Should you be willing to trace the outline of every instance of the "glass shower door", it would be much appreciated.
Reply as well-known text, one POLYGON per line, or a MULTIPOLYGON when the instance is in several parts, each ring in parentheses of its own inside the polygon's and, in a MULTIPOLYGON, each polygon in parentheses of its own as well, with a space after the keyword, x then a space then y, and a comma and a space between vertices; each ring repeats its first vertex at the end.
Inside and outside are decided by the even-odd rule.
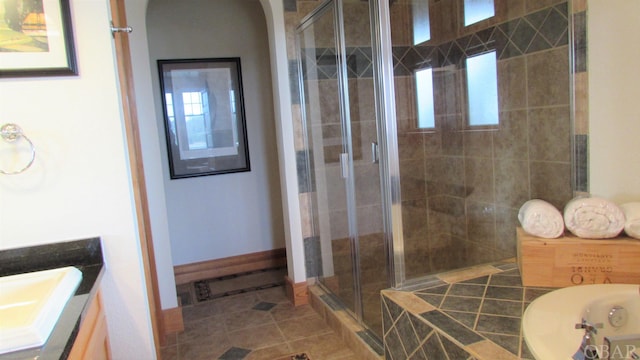
POLYGON ((356 0, 340 1, 328 1, 309 16, 298 29, 298 36, 302 97, 302 111, 309 167, 308 172, 314 186, 312 207, 314 231, 320 242, 322 275, 318 278, 356 317, 381 337, 380 290, 389 287, 387 256, 377 148, 378 137, 375 105, 369 3, 356 0))
POLYGON ((348 181, 349 164, 348 157, 347 130, 342 120, 346 114, 342 91, 342 70, 340 66, 338 44, 338 34, 335 21, 337 16, 335 4, 330 2, 317 11, 301 27, 298 34, 298 43, 302 82, 302 112, 307 144, 308 170, 313 186, 313 216, 314 234, 319 237, 321 252, 321 283, 342 301, 344 305, 352 311, 356 312, 356 298, 355 293, 356 283, 353 244, 348 212, 348 181))

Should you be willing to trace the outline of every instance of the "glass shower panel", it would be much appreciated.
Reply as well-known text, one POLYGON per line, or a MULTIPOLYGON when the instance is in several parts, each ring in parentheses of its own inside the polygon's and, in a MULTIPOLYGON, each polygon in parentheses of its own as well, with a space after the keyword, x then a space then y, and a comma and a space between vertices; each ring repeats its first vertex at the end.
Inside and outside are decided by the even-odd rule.
POLYGON ((570 84, 571 77, 569 35, 571 13, 568 1, 533 2, 524 6, 522 1, 396 0, 389 2, 389 9, 400 177, 403 239, 394 239, 394 245, 403 248, 404 282, 410 283, 430 274, 515 257, 517 216, 518 209, 528 199, 541 198, 561 209, 572 196, 572 130, 570 84), (433 101, 433 124, 424 114, 429 101, 433 101), (482 71, 474 71, 478 62, 484 59, 482 71), (429 37, 415 35, 425 33, 425 23, 429 26, 429 37), (479 15, 471 20, 467 17, 472 13, 479 15), (492 75, 491 80, 479 76, 492 75))
POLYGON ((315 187, 312 204, 314 224, 314 232, 320 239, 322 274, 319 281, 342 301, 351 311, 356 312, 356 284, 354 259, 348 211, 347 186, 343 172, 348 172, 348 161, 343 154, 347 154, 346 131, 343 125, 342 83, 337 40, 338 35, 335 21, 336 11, 334 3, 328 3, 308 21, 304 23, 298 33, 298 45, 301 67, 303 99, 303 114, 309 161, 309 174, 315 187))
POLYGON ((359 0, 342 0, 342 7, 344 22, 344 37, 348 86, 350 151, 352 155, 356 225, 356 243, 362 314, 363 322, 382 339, 382 334, 380 294, 381 290, 389 287, 388 278, 387 249, 384 234, 382 200, 380 181, 380 171, 378 159, 378 138, 373 74, 372 41, 370 19, 370 3, 359 0))

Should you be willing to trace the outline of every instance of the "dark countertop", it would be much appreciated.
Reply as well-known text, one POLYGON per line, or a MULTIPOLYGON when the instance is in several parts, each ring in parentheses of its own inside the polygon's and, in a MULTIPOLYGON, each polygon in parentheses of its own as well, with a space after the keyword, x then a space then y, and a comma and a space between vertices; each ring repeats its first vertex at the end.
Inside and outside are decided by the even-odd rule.
POLYGON ((5 250, 0 251, 0 276, 5 276, 70 266, 74 266, 82 272, 82 280, 74 295, 68 302, 46 343, 41 347, 17 351, 0 355, 0 360, 24 360, 28 359, 49 360, 66 359, 73 345, 78 332, 80 321, 86 310, 87 305, 97 292, 100 279, 104 271, 104 264, 100 239, 96 238, 86 239, 5 250))

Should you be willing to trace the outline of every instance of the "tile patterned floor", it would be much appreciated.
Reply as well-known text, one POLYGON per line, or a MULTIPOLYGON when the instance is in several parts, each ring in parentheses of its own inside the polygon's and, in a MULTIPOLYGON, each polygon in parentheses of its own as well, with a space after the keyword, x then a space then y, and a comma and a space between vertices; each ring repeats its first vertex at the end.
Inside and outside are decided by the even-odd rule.
POLYGON ((256 291, 226 297, 209 301, 183 306, 185 332, 169 336, 166 346, 162 347, 161 354, 163 360, 196 360, 200 359, 251 360, 288 360, 297 354, 306 353, 311 360, 353 360, 358 359, 342 340, 309 305, 295 307, 288 301, 283 286, 269 289, 256 291))

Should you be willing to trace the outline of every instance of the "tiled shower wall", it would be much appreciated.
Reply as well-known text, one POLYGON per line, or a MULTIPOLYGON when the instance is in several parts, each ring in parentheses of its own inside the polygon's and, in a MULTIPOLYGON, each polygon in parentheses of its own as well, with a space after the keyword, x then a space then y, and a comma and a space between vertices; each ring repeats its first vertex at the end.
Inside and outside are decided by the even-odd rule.
MULTIPOLYGON (((408 278, 515 256, 517 211, 525 201, 532 198, 546 199, 560 209, 573 197, 572 178, 571 66, 570 61, 569 4, 565 1, 496 1, 496 17, 467 27, 462 26, 462 1, 448 0, 430 2, 432 40, 419 45, 412 45, 411 16, 411 0, 393 2, 391 24, 394 55, 395 86, 402 193, 405 269, 408 278), (500 125, 492 129, 473 129, 467 125, 466 84, 465 58, 491 50, 496 50, 500 125), (425 64, 434 69, 434 100, 436 128, 428 131, 417 129, 413 72, 425 64)), ((584 9, 575 16, 584 19, 584 9)))
MULTIPOLYGON (((432 40, 424 46, 413 46, 409 40, 410 0, 395 0, 391 6, 391 13, 403 209, 406 275, 412 277, 515 255, 517 210, 529 198, 542 198, 561 208, 572 196, 572 139, 575 143, 576 190, 586 191, 587 98, 585 1, 529 0, 496 0, 496 18, 465 28, 459 25, 462 0, 431 0, 432 40), (465 126, 464 58, 489 49, 496 49, 498 58, 500 129, 491 131, 469 131, 465 126), (434 80, 437 127, 433 132, 416 130, 414 87, 411 72, 426 60, 434 67, 448 66, 449 71, 438 72, 434 80), (570 47, 575 51, 574 61, 575 129, 571 125, 571 68, 569 58, 570 47), (575 38, 569 37, 569 16, 574 16, 575 38)), ((295 28, 303 17, 322 2, 284 0, 294 121, 307 271, 308 278, 322 273, 317 235, 312 228, 311 209, 315 185, 308 176, 300 112, 295 37, 295 28)), ((364 45, 349 47, 349 83, 371 81, 371 48, 364 45)))

